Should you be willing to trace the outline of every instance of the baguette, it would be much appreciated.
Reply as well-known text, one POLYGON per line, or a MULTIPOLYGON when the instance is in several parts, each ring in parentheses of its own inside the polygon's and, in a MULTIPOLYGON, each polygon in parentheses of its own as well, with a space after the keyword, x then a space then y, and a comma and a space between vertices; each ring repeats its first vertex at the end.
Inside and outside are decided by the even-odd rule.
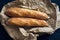
POLYGON ((22 8, 14 7, 15 8, 10 8, 6 10, 6 15, 10 16, 11 17, 26 17, 30 18, 43 19, 48 19, 49 17, 47 14, 39 11, 31 10, 22 8))
POLYGON ((48 26, 48 23, 44 20, 35 19, 29 18, 12 18, 8 19, 9 26, 10 25, 17 26, 21 26, 26 27, 24 26, 31 27, 40 27, 43 26, 41 27, 45 26, 43 27, 48 26))

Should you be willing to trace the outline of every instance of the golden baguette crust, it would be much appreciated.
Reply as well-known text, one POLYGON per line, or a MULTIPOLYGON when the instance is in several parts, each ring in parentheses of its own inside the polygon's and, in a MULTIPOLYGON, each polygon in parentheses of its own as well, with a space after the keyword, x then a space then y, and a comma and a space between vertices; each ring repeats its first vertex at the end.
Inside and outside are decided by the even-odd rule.
POLYGON ((18 26, 23 26, 23 27, 27 26, 31 27, 31 26, 35 27, 33 26, 37 27, 35 26, 39 27, 44 26, 44 27, 49 25, 48 24, 45 20, 41 20, 29 18, 10 18, 8 21, 9 24, 15 26, 13 25, 18 26))
POLYGON ((28 17, 33 18, 44 19, 48 19, 49 17, 47 14, 39 11, 31 10, 22 8, 14 7, 15 8, 10 8, 6 10, 6 15, 13 17, 28 17))

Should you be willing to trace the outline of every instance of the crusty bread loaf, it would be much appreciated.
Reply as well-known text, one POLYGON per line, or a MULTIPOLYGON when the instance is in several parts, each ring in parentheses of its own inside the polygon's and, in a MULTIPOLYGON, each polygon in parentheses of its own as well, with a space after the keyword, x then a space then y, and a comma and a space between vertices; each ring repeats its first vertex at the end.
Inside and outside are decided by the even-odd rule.
POLYGON ((33 18, 44 19, 48 19, 49 17, 47 14, 39 11, 31 10, 22 8, 14 7, 15 8, 10 8, 6 10, 6 15, 10 16, 11 17, 24 17, 33 18))
POLYGON ((9 19, 8 19, 7 23, 8 21, 9 25, 20 26, 26 27, 25 26, 29 27, 33 26, 31 27, 38 27, 45 26, 43 27, 48 26, 48 24, 45 20, 41 20, 29 18, 11 18, 9 19))

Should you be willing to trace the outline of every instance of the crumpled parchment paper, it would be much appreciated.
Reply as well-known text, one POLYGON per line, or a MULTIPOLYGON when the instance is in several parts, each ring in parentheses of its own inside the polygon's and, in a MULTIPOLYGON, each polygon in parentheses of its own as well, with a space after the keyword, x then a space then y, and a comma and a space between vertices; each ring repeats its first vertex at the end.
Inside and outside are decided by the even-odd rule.
POLYGON ((11 2, 6 5, 2 8, 1 15, 1 23, 4 27, 10 36, 15 40, 37 40, 37 36, 39 36, 39 34, 42 35, 45 33, 47 33, 51 34, 55 31, 56 23, 56 16, 57 18, 56 12, 56 8, 51 4, 50 0, 19 0, 17 1, 18 0, 11 2), (52 18, 48 20, 49 25, 50 23, 49 27, 41 27, 37 28, 39 27, 33 28, 23 28, 13 27, 8 25, 7 26, 5 22, 9 17, 4 14, 6 9, 11 7, 19 7, 31 9, 43 12, 47 13, 47 14, 52 18))

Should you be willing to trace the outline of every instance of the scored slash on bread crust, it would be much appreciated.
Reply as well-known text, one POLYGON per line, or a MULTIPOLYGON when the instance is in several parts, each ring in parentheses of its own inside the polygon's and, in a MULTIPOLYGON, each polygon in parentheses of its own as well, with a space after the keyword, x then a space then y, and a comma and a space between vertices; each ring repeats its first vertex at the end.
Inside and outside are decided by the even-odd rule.
POLYGON ((10 8, 6 10, 5 14, 11 17, 26 17, 30 18, 43 19, 49 19, 49 16, 45 13, 38 11, 27 9, 15 7, 14 8, 10 8))
POLYGON ((25 26, 29 27, 34 26, 32 27, 37 27, 35 26, 39 27, 44 26, 42 27, 48 26, 48 24, 45 20, 41 20, 29 18, 11 18, 9 19, 8 19, 7 23, 8 21, 9 25, 11 25, 22 26, 26 27, 25 26))

